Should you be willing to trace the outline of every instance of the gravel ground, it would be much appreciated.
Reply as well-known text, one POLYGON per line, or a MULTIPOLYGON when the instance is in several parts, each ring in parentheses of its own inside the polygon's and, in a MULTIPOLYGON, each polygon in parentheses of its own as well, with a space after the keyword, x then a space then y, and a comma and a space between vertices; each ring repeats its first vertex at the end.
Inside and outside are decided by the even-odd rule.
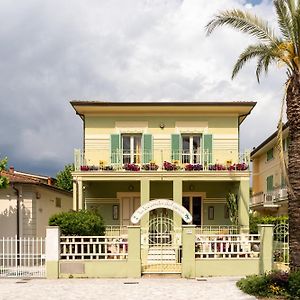
POLYGON ((253 300, 257 298, 244 294, 237 288, 235 284, 238 278, 227 278, 211 278, 195 280, 158 278, 144 278, 136 280, 132 279, 61 279, 57 280, 35 279, 30 280, 12 279, 0 279, 0 299, 7 300, 13 299, 32 300, 38 299, 39 300, 62 300, 75 299, 85 300, 89 299, 118 300, 118 299, 125 300, 129 299, 136 300, 158 300, 162 299, 167 300, 199 299, 204 300, 253 300))

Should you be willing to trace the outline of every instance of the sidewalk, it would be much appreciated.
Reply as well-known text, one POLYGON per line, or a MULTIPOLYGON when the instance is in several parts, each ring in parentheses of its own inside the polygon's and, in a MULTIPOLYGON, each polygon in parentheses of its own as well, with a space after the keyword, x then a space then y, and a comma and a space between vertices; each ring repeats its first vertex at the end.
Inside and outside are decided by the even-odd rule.
POLYGON ((190 299, 213 300, 253 300, 257 298, 244 294, 237 288, 235 284, 238 278, 210 278, 197 280, 175 279, 132 279, 63 279, 57 280, 35 279, 30 280, 12 279, 0 279, 0 300, 7 300, 18 299, 27 300, 61 300, 86 300, 90 299, 105 300, 162 300, 181 300, 190 299))

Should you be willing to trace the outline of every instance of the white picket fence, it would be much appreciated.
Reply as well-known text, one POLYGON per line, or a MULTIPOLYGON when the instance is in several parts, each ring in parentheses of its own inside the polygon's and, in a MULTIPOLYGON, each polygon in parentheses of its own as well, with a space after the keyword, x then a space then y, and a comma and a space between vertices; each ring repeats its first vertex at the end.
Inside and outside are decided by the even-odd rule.
POLYGON ((213 234, 209 235, 205 235, 197 234, 195 240, 196 251, 195 252, 196 258, 241 258, 245 259, 250 258, 258 258, 260 251, 260 234, 245 234, 223 235, 213 234))
POLYGON ((61 236, 60 240, 61 250, 60 260, 95 260, 100 259, 105 260, 126 259, 128 255, 128 239, 123 236, 61 236))
POLYGON ((0 239, 0 277, 24 277, 28 278, 35 277, 45 277, 46 270, 45 269, 45 239, 39 238, 24 237, 17 239, 17 237, 4 237, 0 239))

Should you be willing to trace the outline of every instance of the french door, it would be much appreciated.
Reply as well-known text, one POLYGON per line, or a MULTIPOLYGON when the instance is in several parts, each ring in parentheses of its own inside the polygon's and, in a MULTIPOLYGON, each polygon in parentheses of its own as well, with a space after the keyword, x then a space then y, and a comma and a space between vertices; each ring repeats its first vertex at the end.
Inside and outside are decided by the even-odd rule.
POLYGON ((202 200, 201 196, 183 196, 182 200, 182 204, 191 214, 193 218, 192 224, 196 225, 200 226, 202 222, 202 200))

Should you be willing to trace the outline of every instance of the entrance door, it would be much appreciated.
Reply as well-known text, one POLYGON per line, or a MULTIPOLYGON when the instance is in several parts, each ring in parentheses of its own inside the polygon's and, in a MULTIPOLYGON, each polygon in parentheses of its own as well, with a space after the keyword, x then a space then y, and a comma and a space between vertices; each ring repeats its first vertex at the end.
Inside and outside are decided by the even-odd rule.
MULTIPOLYGON (((202 222, 202 200, 201 196, 184 196, 182 199, 182 204, 191 214, 193 218, 193 224, 196 225, 201 226, 202 222)), ((184 220, 183 223, 185 223, 184 220)))
POLYGON ((118 197, 120 200, 121 211, 120 218, 120 224, 123 225, 131 225, 130 219, 135 210, 140 206, 140 197, 139 193, 118 193, 118 197))

